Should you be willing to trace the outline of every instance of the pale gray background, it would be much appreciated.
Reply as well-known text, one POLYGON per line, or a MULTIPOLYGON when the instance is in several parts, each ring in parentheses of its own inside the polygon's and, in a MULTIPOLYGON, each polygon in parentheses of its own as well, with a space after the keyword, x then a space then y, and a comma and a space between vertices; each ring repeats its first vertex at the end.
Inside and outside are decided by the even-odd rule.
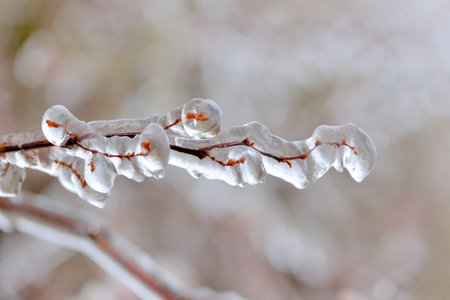
MULTIPOLYGON (((349 176, 332 171, 303 191, 275 178, 268 178, 264 184, 245 188, 231 187, 224 183, 191 178, 184 170, 168 167, 166 178, 158 181, 150 179, 138 184, 120 177, 104 210, 95 209, 63 189, 56 179, 30 171, 24 189, 50 196, 56 201, 67 201, 92 211, 151 255, 170 272, 190 286, 208 286, 217 290, 232 290, 252 299, 364 299, 383 300, 446 299, 450 292, 450 203, 449 199, 450 101, 450 2, 442 0, 414 1, 323 0, 281 1, 177 1, 150 1, 0 0, 0 134, 39 128, 42 114, 49 105, 64 104, 81 120, 140 117, 164 112, 194 97, 211 98, 223 109, 223 129, 257 119, 267 125, 273 133, 290 140, 304 140, 320 124, 336 125, 354 121, 374 139, 379 157, 372 174, 360 184, 353 182, 349 176)), ((21 234, 0 234, 0 299, 130 299, 134 296, 85 257, 21 234)))

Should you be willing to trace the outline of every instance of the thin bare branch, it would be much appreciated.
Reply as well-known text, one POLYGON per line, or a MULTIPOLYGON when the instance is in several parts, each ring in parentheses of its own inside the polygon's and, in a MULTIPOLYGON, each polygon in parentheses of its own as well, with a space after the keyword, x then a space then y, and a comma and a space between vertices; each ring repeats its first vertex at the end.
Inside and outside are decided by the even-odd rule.
MULTIPOLYGON (((128 241, 107 229, 103 226, 57 213, 49 211, 33 205, 12 201, 6 198, 0 198, 0 216, 7 220, 7 227, 3 222, 4 230, 14 230, 31 235, 80 252, 89 257, 111 275, 128 287, 138 296, 143 299, 189 300, 202 299, 242 299, 241 297, 231 293, 218 294, 206 289, 196 291, 181 287, 179 283, 159 268, 153 260, 128 241)), ((36 197, 29 194, 28 197, 36 197)))

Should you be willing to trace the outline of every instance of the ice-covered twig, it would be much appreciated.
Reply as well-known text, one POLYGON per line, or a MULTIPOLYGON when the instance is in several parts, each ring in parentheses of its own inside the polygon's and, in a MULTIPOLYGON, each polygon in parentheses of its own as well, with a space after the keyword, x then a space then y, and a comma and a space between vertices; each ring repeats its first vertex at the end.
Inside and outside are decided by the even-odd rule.
POLYGON ((322 177, 331 166, 341 172, 345 167, 354 179, 360 183, 370 172, 375 161, 376 153, 372 142, 368 136, 355 125, 351 124, 339 126, 321 126, 316 129, 311 137, 305 141, 289 142, 271 134, 265 126, 258 122, 253 122, 240 126, 234 127, 229 131, 218 135, 214 138, 206 140, 189 140, 181 138, 174 138, 172 148, 176 146, 183 147, 184 151, 176 151, 171 154, 169 163, 187 169, 195 176, 202 175, 210 179, 221 179, 233 185, 255 184, 263 181, 266 173, 280 178, 291 183, 298 188, 304 188, 308 183, 322 177), (220 168, 217 163, 221 165, 234 166, 231 168, 220 168), (193 150, 188 152, 185 148, 193 150))
POLYGON ((14 201, 4 198, 0 198, 0 230, 9 231, 13 230, 28 234, 80 252, 89 257, 111 275, 124 284, 138 296, 143 299, 192 300, 220 299, 225 300, 243 300, 243 298, 234 293, 217 293, 206 288, 196 289, 190 289, 183 287, 180 283, 165 272, 148 256, 128 241, 97 223, 83 219, 76 219, 63 214, 51 212, 36 205, 54 207, 54 201, 27 193, 26 198, 33 198, 30 204, 14 201))
POLYGON ((16 168, 34 168, 58 177, 65 187, 95 205, 102 207, 117 175, 122 175, 140 182, 146 177, 162 178, 167 163, 186 169, 193 177, 203 176, 209 179, 219 179, 233 185, 243 186, 262 182, 267 173, 291 183, 299 189, 324 175, 331 166, 341 172, 345 167, 358 183, 369 174, 375 162, 376 156, 375 148, 370 138, 354 124, 318 127, 310 138, 304 141, 290 142, 271 134, 263 124, 254 122, 232 128, 228 131, 220 133, 221 110, 212 100, 194 99, 181 107, 177 107, 164 115, 156 115, 146 119, 84 122, 77 119, 64 106, 54 106, 48 109, 42 120, 42 128, 45 138, 35 132, 36 139, 31 138, 29 134, 20 139, 19 135, 0 138, 0 162, 0 186, 2 195, 12 195, 18 191, 25 174, 16 168))

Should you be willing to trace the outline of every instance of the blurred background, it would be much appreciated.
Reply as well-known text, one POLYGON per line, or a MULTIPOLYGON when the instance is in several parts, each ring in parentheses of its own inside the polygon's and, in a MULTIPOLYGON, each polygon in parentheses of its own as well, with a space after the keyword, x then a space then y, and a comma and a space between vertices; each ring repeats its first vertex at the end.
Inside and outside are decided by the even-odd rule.
MULTIPOLYGON (((63 104, 81 120, 131 118, 163 113, 195 97, 210 98, 217 102, 223 111, 223 129, 255 120, 265 123, 273 133, 289 140, 306 140, 320 124, 337 125, 353 121, 373 138, 378 152, 378 160, 372 173, 361 184, 333 170, 303 191, 269 176, 264 184, 242 188, 229 186, 225 183, 192 178, 186 171, 169 166, 163 180, 148 179, 140 184, 119 177, 104 210, 96 209, 62 188, 56 179, 30 170, 23 188, 91 212, 147 252, 168 271, 190 287, 206 286, 219 291, 231 290, 251 299, 295 299, 384 300, 447 299, 450 292, 450 188, 449 181, 450 119, 450 2, 443 0, 414 1, 360 0, 243 1, 173 0, 169 1, 69 0, 0 0, 0 134, 39 129, 42 115, 50 105, 63 104)), ((0 299, 134 299, 134 295, 85 256, 26 235, 0 233, 0 299)))

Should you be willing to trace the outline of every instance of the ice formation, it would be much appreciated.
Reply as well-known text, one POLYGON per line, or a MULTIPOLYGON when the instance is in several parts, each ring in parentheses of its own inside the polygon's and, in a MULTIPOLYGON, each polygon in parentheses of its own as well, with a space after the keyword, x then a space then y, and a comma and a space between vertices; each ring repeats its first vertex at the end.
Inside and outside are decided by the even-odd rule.
POLYGON ((276 176, 300 188, 321 177, 332 167, 339 171, 348 170, 353 179, 359 182, 369 174, 375 162, 376 156, 375 148, 370 138, 354 124, 318 127, 310 138, 304 141, 290 142, 271 134, 263 124, 254 122, 234 127, 220 134, 221 110, 212 100, 197 98, 162 115, 156 115, 143 119, 136 119, 86 122, 77 119, 65 107, 58 105, 49 108, 44 114, 41 125, 43 134, 12 135, 0 137, 0 196, 12 196, 18 193, 25 178, 24 168, 36 169, 57 177, 65 188, 98 207, 102 207, 113 186, 116 176, 121 175, 139 182, 146 177, 163 178, 167 163, 186 169, 192 176, 223 180, 229 184, 242 186, 264 182, 266 174, 276 176))
POLYGON ((181 138, 173 138, 173 144, 191 149, 206 149, 205 158, 201 158, 181 152, 175 152, 171 153, 169 164, 184 168, 196 176, 202 175, 209 179, 221 179, 232 185, 240 185, 253 184, 263 182, 266 173, 282 179, 292 184, 299 189, 305 188, 308 183, 314 181, 322 176, 332 167, 341 172, 346 168, 354 180, 360 182, 369 174, 375 162, 376 154, 373 143, 368 136, 355 125, 351 124, 339 126, 321 126, 316 129, 311 137, 305 141, 289 142, 270 133, 266 126, 258 122, 253 122, 232 128, 229 131, 222 133, 211 139, 203 140, 192 140, 181 138), (222 162, 237 161, 242 159, 246 162, 224 168, 217 164, 217 159, 222 162))

